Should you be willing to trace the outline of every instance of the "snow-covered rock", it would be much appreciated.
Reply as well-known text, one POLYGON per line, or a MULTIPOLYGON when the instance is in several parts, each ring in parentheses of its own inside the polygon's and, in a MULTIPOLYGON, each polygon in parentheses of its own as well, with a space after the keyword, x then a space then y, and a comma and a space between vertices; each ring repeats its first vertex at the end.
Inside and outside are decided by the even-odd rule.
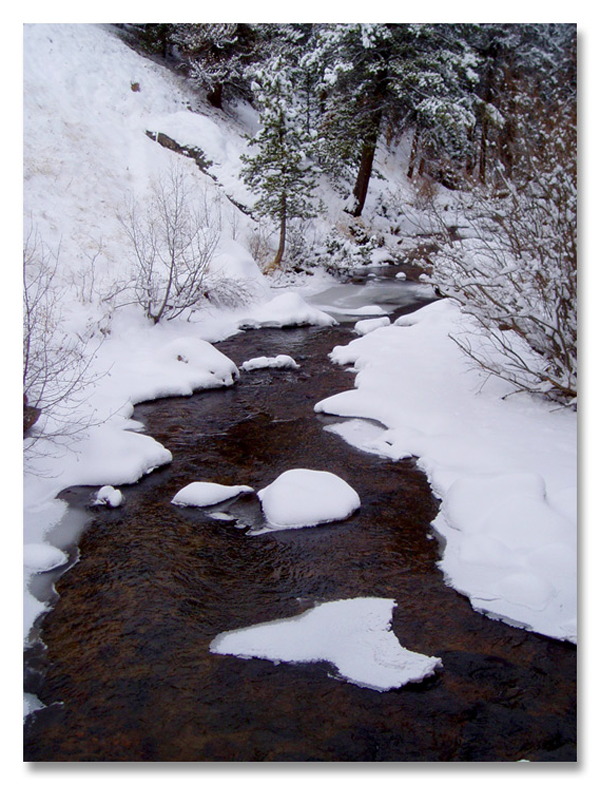
POLYGON ((360 505, 360 498, 354 489, 345 481, 333 473, 306 469, 293 469, 283 473, 273 483, 257 492, 268 524, 267 528, 251 532, 253 534, 262 533, 271 529, 285 529, 310 527, 329 522, 347 519, 360 505))
POLYGON ((194 506, 201 507, 214 505, 244 493, 253 493, 255 489, 246 485, 239 485, 229 486, 211 482, 205 482, 197 481, 189 484, 179 491, 172 499, 172 504, 179 506, 194 506))
POLYGON ((263 356, 246 361, 241 366, 241 368, 246 371, 251 371, 259 369, 299 369, 299 366, 293 358, 288 355, 278 355, 275 357, 269 357, 263 356))
POLYGON ((391 628, 392 613, 396 604, 394 600, 371 597, 363 597, 324 603, 296 617, 223 633, 210 642, 210 651, 216 654, 267 659, 279 663, 301 663, 327 661, 336 668, 335 676, 361 687, 382 691, 398 688, 412 682, 421 682, 443 664, 439 658, 410 651, 401 646, 391 628))
POLYGON ((383 317, 364 320, 357 322, 354 327, 355 332, 360 335, 365 335, 382 327, 390 326, 390 318, 384 315, 383 317))
POLYGON ((247 311, 238 323, 240 328, 277 327, 307 326, 311 325, 320 326, 330 326, 336 324, 336 320, 328 314, 310 305, 296 292, 287 292, 276 297, 247 311))
POLYGON ((105 505, 111 507, 117 507, 121 505, 123 501, 123 495, 121 491, 110 485, 105 485, 100 488, 96 494, 93 504, 98 505, 105 505))

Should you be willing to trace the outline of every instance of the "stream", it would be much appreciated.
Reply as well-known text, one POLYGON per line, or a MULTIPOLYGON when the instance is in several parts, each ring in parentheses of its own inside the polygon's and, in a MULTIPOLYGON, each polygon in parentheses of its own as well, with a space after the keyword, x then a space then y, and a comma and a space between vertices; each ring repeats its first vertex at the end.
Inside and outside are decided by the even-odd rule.
MULTIPOLYGON (((290 354, 301 370, 271 369, 243 372, 234 387, 137 405, 134 417, 173 454, 173 462, 123 490, 126 504, 119 508, 95 508, 78 542, 79 560, 55 583, 59 599, 41 625, 45 656, 31 654, 25 668, 36 675, 36 692, 46 707, 30 715, 25 724, 25 761, 572 761, 576 759, 576 646, 512 627, 474 612, 467 599, 446 586, 437 564, 442 546, 429 526, 439 506, 415 460, 394 462, 356 450, 323 427, 336 420, 313 413, 315 402, 353 386, 354 376, 327 360, 331 349, 356 337, 340 312, 351 303, 376 302, 394 318, 426 302, 417 284, 394 280, 390 272, 343 285, 312 300, 321 308, 326 301, 341 324, 333 328, 251 329, 216 345, 239 366, 252 357, 290 354), (296 615, 320 602, 363 596, 396 599, 392 628, 403 647, 443 659, 443 669, 421 683, 383 693, 337 679, 328 663, 290 664, 210 654, 209 643, 221 632, 296 615), (330 470, 351 484, 361 497, 361 508, 344 522, 248 537, 245 527, 260 527, 262 516, 258 499, 252 494, 206 509, 173 507, 170 499, 185 485, 197 479, 262 488, 292 467, 330 470), (211 518, 215 511, 231 515, 229 520, 211 518)), ((62 495, 74 509, 85 509, 94 488, 68 488, 62 495)))

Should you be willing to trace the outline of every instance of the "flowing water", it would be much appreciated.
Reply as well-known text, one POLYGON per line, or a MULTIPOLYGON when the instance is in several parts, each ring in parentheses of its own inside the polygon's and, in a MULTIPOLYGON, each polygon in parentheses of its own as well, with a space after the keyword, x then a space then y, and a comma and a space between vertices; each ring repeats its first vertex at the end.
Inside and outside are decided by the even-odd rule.
MULTIPOLYGON (((33 761, 438 761, 575 760, 576 722, 576 647, 493 621, 472 611, 468 600, 447 587, 436 564, 442 545, 433 537, 429 524, 439 508, 423 475, 412 460, 392 462, 356 450, 323 428, 331 419, 313 414, 316 401, 353 385, 353 375, 331 364, 326 357, 334 346, 352 339, 349 326, 331 328, 267 329, 243 333, 217 346, 237 364, 259 355, 291 354, 302 369, 244 372, 235 387, 137 406, 135 415, 152 435, 173 452, 173 463, 125 489, 126 503, 119 509, 96 509, 79 542, 80 559, 56 584, 60 599, 42 624, 45 657, 29 663, 29 670, 39 673, 37 693, 48 707, 29 716, 25 728, 25 760, 33 761), (339 681, 327 663, 292 665, 209 654, 210 640, 223 631, 296 615, 320 601, 375 595, 397 600, 392 629, 406 648, 443 658, 443 670, 422 683, 383 693, 339 681), (244 526, 260 525, 260 502, 251 494, 207 510, 174 507, 169 500, 186 484, 197 479, 263 488, 285 470, 300 467, 333 471, 351 484, 361 496, 361 508, 346 522, 247 537, 244 526), (232 515, 231 521, 210 517, 215 510, 232 515)), ((411 310, 423 296, 415 285, 371 279, 348 291, 356 308, 375 300, 390 312, 399 305, 411 310)), ((63 494, 73 507, 86 507, 92 488, 71 488, 63 494)), ((338 310, 349 306, 338 289, 319 297, 338 310)))

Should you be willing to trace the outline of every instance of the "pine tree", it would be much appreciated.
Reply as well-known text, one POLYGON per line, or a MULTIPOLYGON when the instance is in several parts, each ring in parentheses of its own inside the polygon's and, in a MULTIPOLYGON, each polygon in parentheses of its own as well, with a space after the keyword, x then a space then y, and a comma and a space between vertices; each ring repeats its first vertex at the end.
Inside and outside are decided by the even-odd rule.
POLYGON ((397 133, 414 127, 421 155, 426 151, 438 153, 443 146, 454 156, 465 146, 469 128, 476 122, 472 107, 473 86, 476 76, 471 67, 472 57, 467 44, 447 26, 406 24, 351 24, 347 25, 324 25, 318 31, 313 59, 321 60, 323 90, 327 95, 321 124, 328 159, 335 150, 358 168, 352 195, 346 210, 356 217, 362 213, 372 172, 375 152, 384 122, 397 133))
POLYGON ((576 100, 576 26, 567 24, 484 24, 466 26, 465 33, 471 47, 478 55, 480 63, 479 69, 477 126, 472 138, 473 148, 473 170, 477 166, 479 181, 484 184, 501 182, 506 178, 518 178, 526 160, 533 136, 537 136, 543 114, 559 111, 562 104, 576 100))
POLYGON ((176 46, 190 79, 207 91, 207 98, 214 107, 222 109, 224 99, 239 96, 250 99, 251 94, 246 76, 246 69, 249 65, 262 57, 261 51, 265 45, 265 36, 269 35, 273 26, 231 23, 187 23, 172 25, 171 40, 176 46))
POLYGON ((288 223, 295 218, 309 218, 316 214, 312 192, 315 186, 317 170, 311 158, 316 134, 307 131, 301 107, 294 100, 295 87, 293 70, 281 55, 276 55, 269 63, 267 67, 255 68, 252 86, 255 103, 259 111, 261 127, 257 135, 249 140, 249 145, 257 150, 253 156, 241 156, 244 164, 242 175, 246 183, 259 194, 254 208, 258 215, 266 215, 276 220, 279 226, 279 243, 276 256, 266 270, 273 270, 279 266, 284 256, 288 223))

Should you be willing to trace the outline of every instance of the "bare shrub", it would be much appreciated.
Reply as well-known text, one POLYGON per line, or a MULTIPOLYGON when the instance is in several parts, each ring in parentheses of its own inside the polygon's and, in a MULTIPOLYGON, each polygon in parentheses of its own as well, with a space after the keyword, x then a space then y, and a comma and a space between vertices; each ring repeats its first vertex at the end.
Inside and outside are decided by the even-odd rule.
POLYGON ((247 239, 247 246, 250 253, 260 268, 263 269, 270 263, 274 248, 274 239, 276 234, 276 230, 268 219, 262 217, 252 229, 247 239))
POLYGON ((192 178, 178 166, 172 166, 168 174, 157 179, 153 184, 151 197, 146 207, 142 209, 133 198, 119 217, 128 239, 134 264, 134 289, 137 300, 144 310, 145 315, 155 323, 176 318, 186 311, 198 307, 205 298, 205 279, 221 233, 221 214, 216 192, 209 192, 207 187, 199 188, 192 178))
POLYGON ((256 288, 252 281, 246 280, 234 279, 221 275, 217 276, 211 275, 207 277, 205 284, 205 297, 211 304, 221 308, 233 310, 249 304, 253 300, 256 293, 256 288))
POLYGON ((439 184, 434 180, 427 176, 426 176, 419 179, 414 199, 414 206, 419 210, 424 210, 431 207, 434 203, 439 191, 439 184))
MULTIPOLYGON (((502 178, 499 192, 477 190, 463 199, 463 214, 471 215, 469 236, 458 241, 448 229, 444 246, 435 257, 431 280, 443 294, 455 298, 477 321, 487 337, 487 347, 467 336, 455 337, 456 342, 480 367, 492 374, 510 381, 517 389, 541 394, 569 405, 577 399, 577 230, 576 216, 577 194, 574 126, 562 118, 549 130, 543 149, 531 149, 527 176, 517 182, 502 178)), ((444 228, 443 213, 438 216, 438 225, 444 228)))
POLYGON ((24 446, 27 451, 40 437, 53 438, 73 436, 89 423, 81 413, 80 406, 85 389, 94 381, 89 369, 94 355, 85 351, 85 344, 78 336, 70 335, 61 326, 63 313, 61 303, 64 292, 57 282, 58 253, 53 255, 33 229, 26 238, 23 253, 23 362, 24 430, 29 438, 24 446), (28 430, 41 414, 44 426, 28 430))

